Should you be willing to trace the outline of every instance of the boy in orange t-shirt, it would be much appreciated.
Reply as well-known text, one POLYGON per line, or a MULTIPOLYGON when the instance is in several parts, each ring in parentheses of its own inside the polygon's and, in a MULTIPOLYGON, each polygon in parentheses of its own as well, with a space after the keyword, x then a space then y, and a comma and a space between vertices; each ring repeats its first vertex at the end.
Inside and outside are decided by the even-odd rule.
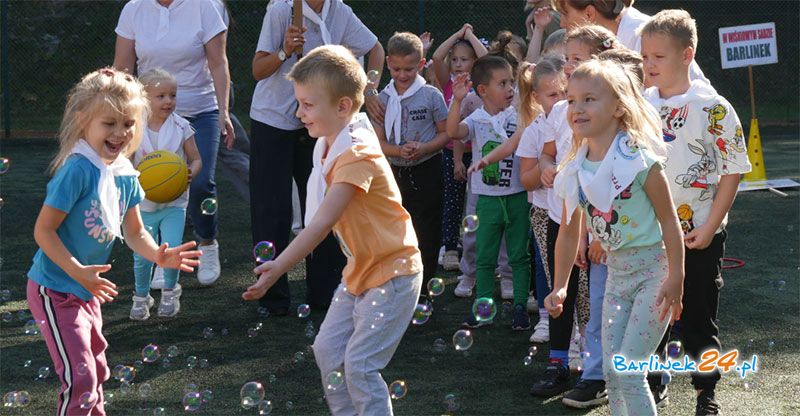
POLYGON ((309 179, 306 212, 306 227, 275 260, 261 264, 254 271, 261 276, 242 296, 247 300, 258 299, 287 271, 308 255, 332 229, 347 259, 342 281, 313 345, 314 354, 325 386, 344 375, 344 384, 336 389, 326 389, 326 399, 332 414, 393 414, 389 392, 380 372, 389 362, 412 318, 422 284, 422 264, 416 236, 409 214, 402 206, 399 189, 373 129, 365 114, 357 113, 363 102, 367 78, 359 63, 347 49, 341 46, 327 45, 315 49, 296 64, 287 77, 293 81, 298 105, 297 114, 312 137, 318 138, 313 157, 314 167, 309 179))

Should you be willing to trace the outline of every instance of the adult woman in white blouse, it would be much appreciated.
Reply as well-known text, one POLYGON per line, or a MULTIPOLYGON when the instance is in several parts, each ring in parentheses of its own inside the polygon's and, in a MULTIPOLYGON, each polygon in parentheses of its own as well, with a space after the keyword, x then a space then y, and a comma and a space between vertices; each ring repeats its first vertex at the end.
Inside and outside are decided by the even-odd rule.
POLYGON ((197 279, 203 284, 212 284, 220 276, 219 248, 215 238, 217 233, 217 214, 205 215, 200 205, 206 198, 216 198, 216 187, 214 179, 216 157, 221 135, 229 148, 235 139, 228 109, 230 77, 226 52, 226 26, 213 0, 131 0, 123 8, 115 31, 117 35, 114 62, 114 67, 124 71, 142 73, 152 68, 159 67, 172 73, 178 81, 176 112, 191 122, 203 164, 202 172, 194 172, 190 188, 189 214, 203 253, 197 279))

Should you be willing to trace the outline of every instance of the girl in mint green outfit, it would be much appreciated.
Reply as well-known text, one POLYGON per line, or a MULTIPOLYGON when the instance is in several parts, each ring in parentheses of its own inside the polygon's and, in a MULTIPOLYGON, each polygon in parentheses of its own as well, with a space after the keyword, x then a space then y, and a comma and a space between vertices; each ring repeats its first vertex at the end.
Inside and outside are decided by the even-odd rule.
POLYGON ((545 299, 545 305, 553 316, 559 316, 567 292, 568 276, 577 253, 581 221, 585 216, 586 226, 607 253, 608 277, 602 310, 602 340, 604 375, 607 385, 610 409, 613 415, 656 415, 656 407, 643 372, 616 372, 613 365, 613 355, 622 355, 628 360, 646 359, 654 352, 669 322, 665 318, 669 313, 673 321, 680 316, 683 281, 683 246, 679 224, 660 160, 666 152, 662 141, 659 121, 639 92, 631 72, 615 62, 587 61, 576 69, 569 81, 567 118, 574 133, 573 150, 561 165, 554 184, 555 193, 564 200, 563 219, 556 246, 554 291, 545 299))

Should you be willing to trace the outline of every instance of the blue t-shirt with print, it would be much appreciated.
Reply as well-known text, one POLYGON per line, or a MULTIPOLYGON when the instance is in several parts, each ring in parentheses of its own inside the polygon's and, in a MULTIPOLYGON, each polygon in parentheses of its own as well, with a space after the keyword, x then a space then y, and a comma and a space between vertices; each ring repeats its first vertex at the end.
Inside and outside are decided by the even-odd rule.
MULTIPOLYGON (((114 237, 102 223, 99 198, 97 190, 101 171, 82 155, 71 155, 47 185, 47 193, 44 204, 67 214, 57 231, 57 235, 70 253, 83 265, 97 265, 106 264, 112 249, 114 237)), ((88 302, 93 297, 88 291, 65 272, 39 249, 34 257, 32 266, 28 273, 28 277, 40 285, 55 291, 72 294, 88 302)), ((125 213, 128 209, 137 205, 143 198, 144 192, 135 176, 116 176, 115 180, 120 193, 120 212, 125 213)))

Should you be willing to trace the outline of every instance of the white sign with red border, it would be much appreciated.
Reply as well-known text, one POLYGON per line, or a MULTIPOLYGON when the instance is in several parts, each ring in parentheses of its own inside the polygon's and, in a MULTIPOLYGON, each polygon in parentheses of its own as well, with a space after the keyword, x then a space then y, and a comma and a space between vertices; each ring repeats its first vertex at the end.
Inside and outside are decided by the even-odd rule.
POLYGON ((774 22, 741 26, 720 28, 719 35, 722 69, 778 63, 776 35, 774 22))

